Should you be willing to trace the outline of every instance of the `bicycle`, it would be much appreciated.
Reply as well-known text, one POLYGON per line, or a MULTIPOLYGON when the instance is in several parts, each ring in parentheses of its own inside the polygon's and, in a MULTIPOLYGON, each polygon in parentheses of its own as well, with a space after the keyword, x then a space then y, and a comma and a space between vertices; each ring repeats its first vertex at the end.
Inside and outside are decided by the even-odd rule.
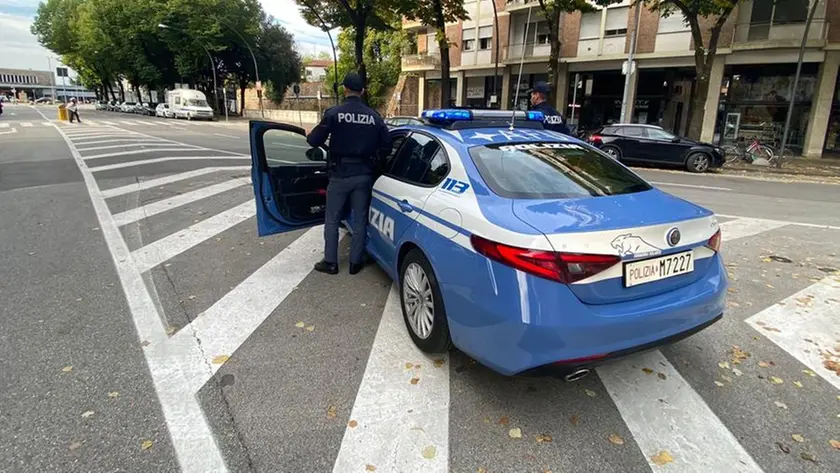
POLYGON ((725 155, 725 164, 731 164, 740 160, 750 163, 754 162, 756 159, 763 158, 769 161, 774 159, 774 153, 773 149, 761 143, 757 138, 753 138, 748 146, 744 146, 743 139, 739 139, 737 143, 723 148, 725 155))

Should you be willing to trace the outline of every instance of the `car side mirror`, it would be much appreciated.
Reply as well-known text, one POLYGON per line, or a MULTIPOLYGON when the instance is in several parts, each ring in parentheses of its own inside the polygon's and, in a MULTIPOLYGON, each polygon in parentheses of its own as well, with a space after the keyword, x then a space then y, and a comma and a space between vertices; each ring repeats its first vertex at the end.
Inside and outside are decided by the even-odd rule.
POLYGON ((306 156, 308 160, 313 161, 327 161, 327 152, 322 148, 318 147, 316 148, 311 148, 306 151, 306 156))
POLYGON ((680 137, 675 137, 671 139, 672 144, 673 143, 678 143, 682 140, 681 139, 680 137))

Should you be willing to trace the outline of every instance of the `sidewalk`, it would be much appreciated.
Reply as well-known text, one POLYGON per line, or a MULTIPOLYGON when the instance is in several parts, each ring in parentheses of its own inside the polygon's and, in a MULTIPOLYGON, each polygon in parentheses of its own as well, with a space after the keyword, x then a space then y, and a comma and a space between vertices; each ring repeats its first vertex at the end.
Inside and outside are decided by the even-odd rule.
POLYGON ((824 158, 819 159, 796 157, 779 168, 772 165, 768 166, 755 165, 744 162, 729 163, 722 168, 710 171, 721 174, 783 179, 788 178, 805 178, 809 181, 840 183, 840 159, 824 158))

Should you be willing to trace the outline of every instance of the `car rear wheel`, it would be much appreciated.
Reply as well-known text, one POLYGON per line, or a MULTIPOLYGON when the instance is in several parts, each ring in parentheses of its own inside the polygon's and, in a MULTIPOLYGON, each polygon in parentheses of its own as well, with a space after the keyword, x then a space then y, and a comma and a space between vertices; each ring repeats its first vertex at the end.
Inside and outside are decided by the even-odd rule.
POLYGON ((427 259, 420 250, 415 248, 409 251, 401 263, 399 284, 401 304, 404 320, 410 336, 417 347, 428 353, 440 353, 448 351, 452 345, 445 311, 438 281, 427 259))
POLYGON ((620 160, 621 158, 621 153, 620 149, 614 146, 607 145, 607 146, 602 147, 602 151, 609 155, 611 157, 616 160, 620 160))
POLYGON ((686 165, 689 171, 699 173, 705 172, 710 168, 711 160, 710 156, 708 154, 700 152, 697 152, 690 154, 687 160, 686 165))

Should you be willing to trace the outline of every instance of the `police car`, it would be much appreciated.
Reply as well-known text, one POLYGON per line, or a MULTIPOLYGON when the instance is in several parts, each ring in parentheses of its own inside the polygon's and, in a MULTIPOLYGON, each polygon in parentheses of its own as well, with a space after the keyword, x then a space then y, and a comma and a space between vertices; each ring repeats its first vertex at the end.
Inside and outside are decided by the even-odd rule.
MULTIPOLYGON (((366 250, 399 286, 405 326, 414 343, 425 352, 443 352, 454 346, 490 368, 505 375, 561 370, 568 381, 584 377, 596 363, 677 341, 710 326, 722 317, 728 282, 719 251, 721 231, 713 212, 656 189, 635 173, 585 142, 543 129, 541 113, 454 109, 424 111, 424 124, 393 128, 393 149, 375 180, 367 230, 366 250)), ((259 236, 301 229, 323 223, 327 182, 326 165, 305 143, 304 130, 291 125, 254 121, 249 124, 259 236)))

